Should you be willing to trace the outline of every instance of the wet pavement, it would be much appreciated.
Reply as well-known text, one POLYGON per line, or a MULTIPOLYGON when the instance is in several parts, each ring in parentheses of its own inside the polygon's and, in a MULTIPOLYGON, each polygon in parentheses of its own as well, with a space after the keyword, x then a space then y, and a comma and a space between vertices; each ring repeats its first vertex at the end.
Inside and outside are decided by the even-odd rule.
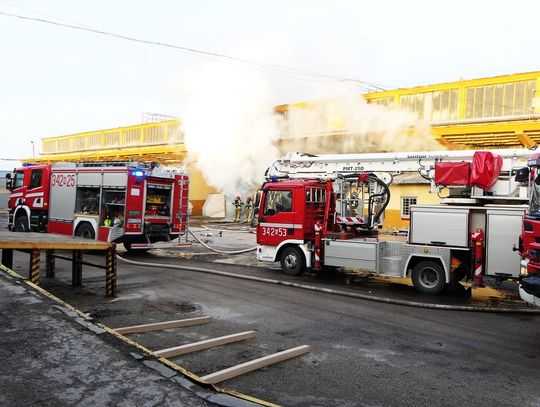
MULTIPOLYGON (((83 272, 83 287, 70 287, 70 263, 58 261, 57 279, 42 279, 43 287, 109 326, 122 326, 207 315, 212 317, 213 323, 187 330, 131 335, 132 339, 153 350, 251 329, 257 330, 257 340, 177 358, 173 361, 198 374, 204 374, 277 351, 303 344, 312 346, 312 354, 225 382, 225 386, 262 399, 286 405, 304 406, 443 405, 536 405, 540 400, 518 377, 539 378, 536 367, 537 359, 538 316, 509 316, 428 310, 375 303, 193 272, 119 264, 118 296, 114 300, 103 298, 104 272, 86 268, 83 272)), ((23 405, 209 405, 177 384, 183 378, 161 367, 145 364, 133 357, 131 348, 112 340, 107 334, 95 332, 68 312, 62 311, 55 304, 17 283, 6 292, 4 287, 9 278, 2 276, 0 280, 0 359, 8 361, 0 373, 0 404, 12 405, 23 392, 23 405), (10 372, 21 369, 20 380, 11 380, 10 372), (47 390, 48 398, 39 399, 43 389, 47 390), (109 376, 120 370, 119 380, 109 376), (101 386, 106 388, 102 395, 97 389, 101 386)), ((439 296, 426 296, 415 291, 408 281, 380 278, 355 271, 287 276, 276 266, 257 263, 254 252, 237 255, 215 254, 197 242, 190 247, 163 247, 146 253, 128 254, 131 260, 186 265, 366 294, 429 303, 523 307, 511 282, 479 289, 465 286, 439 296)), ((192 226, 195 235, 213 247, 227 251, 254 247, 255 235, 244 225, 218 224, 192 226)), ((21 275, 25 273, 25 256, 19 255, 15 268, 21 275)))
POLYGON ((3 270, 0 274, 0 372, 0 405, 5 406, 174 406, 182 405, 199 406, 214 405, 203 400, 181 386, 177 381, 185 381, 182 375, 162 365, 156 360, 145 356, 135 348, 119 341, 98 326, 86 320, 69 308, 52 300, 19 280, 8 275, 3 270))
MULTIPOLYGON (((43 280, 43 286, 111 327, 204 316, 212 317, 212 323, 186 329, 131 335, 132 339, 151 349, 160 349, 248 330, 257 330, 257 337, 248 341, 173 358, 174 362, 197 374, 205 374, 282 350, 306 344, 313 350, 307 355, 225 381, 222 386, 265 400, 287 406, 431 406, 435 405, 456 406, 470 405, 490 407, 497 405, 514 406, 537 405, 540 400, 529 384, 540 380, 537 365, 540 355, 537 344, 540 333, 539 315, 517 315, 437 310, 392 305, 275 285, 186 270, 119 263, 118 296, 113 300, 103 297, 103 273, 89 269, 83 270, 83 287, 70 287, 70 264, 58 261, 56 278, 43 280)), ((160 262, 251 275, 283 275, 278 270, 234 264, 161 257, 148 253, 129 257, 142 262, 160 262)), ((317 276, 287 277, 291 281, 304 282, 317 276)), ((344 282, 339 280, 334 283, 340 287, 344 282)))
MULTIPOLYGON (((238 273, 295 282, 335 289, 346 290, 376 297, 386 297, 399 300, 430 304, 474 306, 475 307, 530 308, 519 296, 517 281, 499 281, 491 277, 484 277, 484 287, 473 287, 472 281, 463 281, 452 289, 435 296, 422 294, 415 290, 409 278, 392 278, 379 276, 358 270, 340 269, 330 272, 307 272, 298 277, 292 277, 282 273, 278 263, 270 264, 257 261, 255 251, 239 254, 227 254, 217 253, 205 247, 190 236, 193 245, 189 247, 163 248, 151 251, 153 255, 167 259, 178 259, 189 260, 198 264, 211 261, 217 268, 221 264, 242 265, 247 267, 238 273)), ((209 222, 198 218, 191 230, 199 239, 212 248, 222 251, 234 251, 251 248, 256 245, 255 229, 243 224, 209 222)))

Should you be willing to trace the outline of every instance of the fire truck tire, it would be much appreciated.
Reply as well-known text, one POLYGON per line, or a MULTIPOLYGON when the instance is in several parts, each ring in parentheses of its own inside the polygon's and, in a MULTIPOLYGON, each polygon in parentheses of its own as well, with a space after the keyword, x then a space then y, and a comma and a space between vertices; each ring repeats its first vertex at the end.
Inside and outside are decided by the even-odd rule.
POLYGON ((95 239, 95 233, 93 228, 89 223, 85 222, 82 222, 77 228, 75 234, 75 236, 80 237, 87 239, 95 239))
POLYGON ((305 267, 305 259, 303 254, 299 249, 295 247, 290 246, 283 249, 281 255, 280 260, 282 271, 289 275, 295 276, 299 275, 304 271, 305 267))
POLYGON ((24 216, 20 216, 18 217, 17 217, 14 223, 13 231, 16 232, 29 232, 29 228, 28 219, 24 216))
POLYGON ((443 268, 439 263, 432 261, 422 261, 416 265, 413 269, 411 277, 414 287, 420 292, 428 294, 438 294, 442 292, 446 286, 445 275, 443 268))

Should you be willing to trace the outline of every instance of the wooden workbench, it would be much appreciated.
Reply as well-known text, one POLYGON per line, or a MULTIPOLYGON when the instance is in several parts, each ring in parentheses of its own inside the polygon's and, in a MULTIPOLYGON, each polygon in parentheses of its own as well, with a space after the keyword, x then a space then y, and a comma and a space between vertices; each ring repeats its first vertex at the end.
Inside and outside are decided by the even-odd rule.
POLYGON ((38 286, 40 282, 40 255, 43 250, 46 254, 46 277, 53 278, 55 273, 55 258, 62 258, 72 261, 72 286, 82 286, 82 264, 105 269, 106 273, 106 296, 111 297, 116 295, 116 245, 112 243, 74 237, 59 234, 12 232, 5 230, 0 230, 0 248, 2 252, 2 264, 11 269, 13 265, 13 250, 25 251, 30 253, 29 280, 38 286), (83 261, 83 252, 105 252, 105 266, 97 265, 83 261), (55 254, 55 250, 72 250, 72 257, 68 258, 55 254))

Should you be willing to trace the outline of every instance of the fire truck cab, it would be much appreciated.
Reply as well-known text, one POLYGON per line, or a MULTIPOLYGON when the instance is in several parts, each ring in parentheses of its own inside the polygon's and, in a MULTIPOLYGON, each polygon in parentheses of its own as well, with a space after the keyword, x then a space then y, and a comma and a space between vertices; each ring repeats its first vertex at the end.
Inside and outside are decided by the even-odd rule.
POLYGON ((10 230, 21 232, 33 231, 66 234, 105 241, 122 242, 128 250, 136 248, 149 248, 151 243, 170 240, 186 233, 187 229, 189 179, 182 172, 166 170, 159 167, 140 163, 97 163, 75 164, 66 163, 51 165, 33 165, 15 169, 13 176, 8 179, 7 187, 11 190, 9 205, 10 210, 8 226, 10 230))
POLYGON ((257 243, 261 249, 257 253, 260 261, 272 261, 280 260, 284 271, 297 275, 307 264, 311 264, 311 249, 308 242, 313 241, 315 232, 315 226, 317 222, 323 222, 327 191, 326 185, 315 181, 287 181, 276 183, 269 183, 262 186, 263 198, 258 214, 257 235, 257 243))

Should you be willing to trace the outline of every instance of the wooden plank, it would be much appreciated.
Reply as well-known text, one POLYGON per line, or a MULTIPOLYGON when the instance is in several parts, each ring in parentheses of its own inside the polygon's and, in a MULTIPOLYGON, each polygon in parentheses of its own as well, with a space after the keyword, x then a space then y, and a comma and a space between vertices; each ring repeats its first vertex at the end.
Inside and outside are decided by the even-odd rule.
POLYGON ((105 250, 113 245, 108 242, 104 242, 77 237, 55 234, 31 232, 12 232, 5 230, 0 230, 0 248, 13 249, 59 249, 74 250, 78 249, 83 250, 105 250))
POLYGON ((201 379, 208 383, 218 383, 258 369, 308 353, 311 348, 307 345, 303 345, 298 347, 283 351, 228 368, 202 377, 201 379))
POLYGON ((23 241, 0 241, 0 249, 33 250, 31 249, 46 250, 50 249, 63 250, 105 250, 111 246, 109 243, 99 242, 101 243, 79 242, 40 242, 21 240, 23 241))
POLYGON ((202 324, 210 322, 211 317, 205 316, 203 317, 199 317, 180 320, 176 320, 163 322, 140 325, 124 327, 116 328, 115 329, 118 333, 123 334, 139 333, 156 331, 173 328, 178 328, 185 327, 202 324))
POLYGON ((256 335, 256 331, 248 331, 229 335, 192 343, 160 350, 153 352, 157 355, 165 358, 182 355, 219 346, 254 338, 256 335))

